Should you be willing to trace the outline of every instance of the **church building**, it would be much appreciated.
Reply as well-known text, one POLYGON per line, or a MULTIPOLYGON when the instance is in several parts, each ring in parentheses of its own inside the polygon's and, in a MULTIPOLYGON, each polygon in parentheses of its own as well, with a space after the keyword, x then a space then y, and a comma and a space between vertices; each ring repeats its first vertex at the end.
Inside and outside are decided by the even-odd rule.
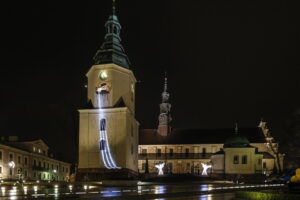
POLYGON ((204 166, 210 166, 208 172, 212 174, 270 174, 276 169, 282 169, 283 165, 283 159, 284 155, 278 152, 278 145, 271 136, 266 123, 262 120, 258 127, 248 128, 238 128, 237 123, 235 128, 230 129, 215 129, 183 130, 171 128, 170 124, 171 118, 170 111, 171 105, 169 102, 169 94, 167 90, 167 77, 165 77, 164 89, 162 93, 162 102, 160 105, 159 123, 157 129, 141 129, 139 133, 139 158, 138 167, 140 173, 157 173, 156 165, 160 163, 165 163, 164 170, 165 174, 195 174, 202 175, 204 170, 204 166))
POLYGON ((94 63, 86 74, 88 82, 87 87, 87 106, 79 110, 79 162, 76 180, 102 180, 106 178, 124 178, 137 177, 138 173, 157 173, 159 167, 160 173, 169 174, 194 174, 206 176, 210 174, 270 174, 275 169, 282 169, 284 155, 278 152, 278 144, 271 135, 266 123, 263 119, 258 127, 248 128, 239 128, 219 129, 180 130, 170 126, 171 119, 171 105, 169 98, 167 76, 165 75, 162 95, 162 101, 159 106, 160 112, 158 119, 159 124, 156 129, 139 129, 139 123, 135 118, 135 88, 136 80, 129 60, 121 43, 120 31, 121 27, 113 5, 112 13, 105 24, 106 32, 103 43, 94 56, 94 63))

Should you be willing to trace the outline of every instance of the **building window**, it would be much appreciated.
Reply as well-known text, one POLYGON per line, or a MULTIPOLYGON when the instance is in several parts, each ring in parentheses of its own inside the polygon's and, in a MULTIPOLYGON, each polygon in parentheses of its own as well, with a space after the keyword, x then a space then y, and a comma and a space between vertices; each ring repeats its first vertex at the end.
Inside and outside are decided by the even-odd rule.
POLYGON ((28 161, 26 156, 24 159, 24 164, 27 165, 28 161))
POLYGON ((2 166, 0 166, 0 174, 2 174, 2 166))
POLYGON ((66 171, 68 174, 68 168, 66 166, 66 171))
POLYGON ((24 170, 24 176, 27 177, 28 175, 28 174, 27 170, 24 170))
POLYGON ((46 168, 46 165, 44 161, 43 164, 43 168, 46 168))
POLYGON ((9 175, 12 175, 13 173, 13 168, 9 168, 9 175))
POLYGON ((233 164, 239 164, 239 156, 237 155, 236 154, 233 158, 233 164))
POLYGON ((18 156, 18 164, 22 163, 21 162, 21 158, 22 157, 18 156))
POLYGON ((263 162, 263 169, 266 169, 267 167, 266 162, 263 162))
POLYGON ((206 148, 202 148, 202 156, 204 157, 206 154, 206 148))
POLYGON ((56 167, 58 173, 59 168, 58 164, 56 167))
POLYGON ((145 171, 146 167, 146 162, 143 162, 142 165, 142 170, 145 171))
POLYGON ((62 172, 64 172, 64 167, 62 167, 62 172))
POLYGON ((169 150, 169 155, 172 156, 173 156, 173 149, 171 147, 169 150))
POLYGON ((145 155, 147 154, 147 149, 142 149, 142 154, 145 155))
POLYGON ((0 152, 0 160, 2 160, 2 154, 3 154, 1 150, 0 152))
POLYGON ((34 172, 33 176, 36 177, 36 172, 34 172))
POLYGON ((185 155, 188 156, 189 154, 189 148, 186 148, 185 151, 185 155))
POLYGON ((247 157, 248 156, 244 155, 242 157, 242 164, 247 164, 247 157))
POLYGON ((36 166, 36 160, 34 158, 34 162, 33 165, 36 166))
POLYGON ((13 161, 13 154, 9 154, 9 161, 13 161))
POLYGON ((157 149, 157 156, 161 156, 161 149, 157 149))
POLYGON ((41 153, 41 149, 38 149, 38 153, 41 153))
POLYGON ((51 168, 53 171, 54 167, 53 164, 51 164, 51 168))
POLYGON ((33 152, 36 152, 36 147, 33 147, 33 152))
POLYGON ((38 161, 38 166, 41 167, 41 161, 38 161))

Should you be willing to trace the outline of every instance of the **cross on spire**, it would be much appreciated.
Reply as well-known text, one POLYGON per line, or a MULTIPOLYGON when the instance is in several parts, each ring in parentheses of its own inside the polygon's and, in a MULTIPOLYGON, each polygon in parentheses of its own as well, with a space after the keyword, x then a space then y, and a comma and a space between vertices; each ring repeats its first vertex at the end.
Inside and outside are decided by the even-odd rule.
POLYGON ((115 15, 115 0, 112 0, 112 14, 115 15))
POLYGON ((235 134, 238 134, 238 123, 235 123, 235 134))

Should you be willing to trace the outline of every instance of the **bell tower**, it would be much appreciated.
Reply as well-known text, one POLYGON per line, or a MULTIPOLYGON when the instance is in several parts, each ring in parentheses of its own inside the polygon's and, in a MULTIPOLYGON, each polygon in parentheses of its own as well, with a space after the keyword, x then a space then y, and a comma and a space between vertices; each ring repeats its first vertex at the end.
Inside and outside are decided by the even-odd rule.
POLYGON ((160 112, 159 117, 158 119, 159 123, 157 131, 161 136, 166 136, 171 132, 171 128, 169 124, 172 119, 170 113, 171 108, 171 104, 169 102, 169 94, 167 91, 167 76, 165 72, 165 76, 164 81, 165 79, 164 85, 164 89, 162 93, 162 102, 160 105, 160 112))
POLYGON ((113 7, 112 12, 105 24, 106 32, 103 43, 94 56, 94 64, 89 70, 86 75, 88 82, 88 92, 87 97, 90 107, 87 109, 79 109, 79 160, 78 171, 81 177, 90 174, 103 178, 103 174, 107 175, 111 172, 115 172, 119 170, 131 172, 137 172, 137 166, 138 127, 139 125, 135 118, 135 87, 136 79, 131 69, 131 65, 122 45, 120 36, 121 26, 115 12, 115 4, 113 0, 113 7), (100 174, 99 176, 94 174, 100 174))

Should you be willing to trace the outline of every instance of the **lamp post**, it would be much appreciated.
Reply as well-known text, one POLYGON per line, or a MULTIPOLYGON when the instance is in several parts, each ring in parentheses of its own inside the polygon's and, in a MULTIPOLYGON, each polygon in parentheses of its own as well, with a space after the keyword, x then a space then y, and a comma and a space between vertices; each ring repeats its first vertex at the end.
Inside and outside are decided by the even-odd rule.
POLYGON ((12 179, 13 169, 15 168, 15 164, 14 161, 10 161, 8 164, 10 170, 9 174, 10 172, 10 179, 12 179))

